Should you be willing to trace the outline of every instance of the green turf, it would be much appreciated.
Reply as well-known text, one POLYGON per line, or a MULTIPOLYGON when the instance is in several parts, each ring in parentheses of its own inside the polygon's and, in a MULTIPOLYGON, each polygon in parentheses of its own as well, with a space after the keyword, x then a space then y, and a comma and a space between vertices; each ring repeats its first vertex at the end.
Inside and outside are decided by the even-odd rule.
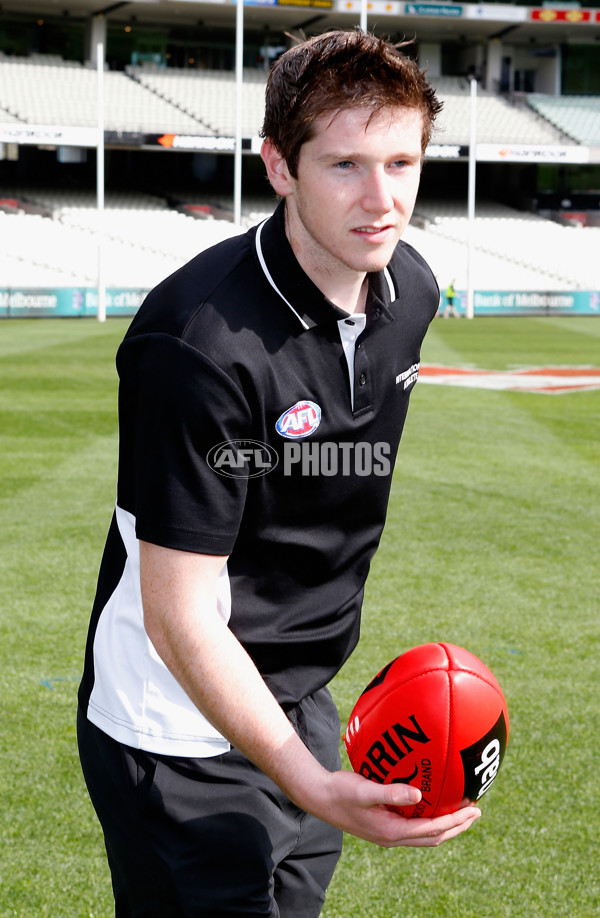
MULTIPOLYGON (((554 396, 417 385, 396 470, 387 528, 368 584, 361 644, 332 687, 343 719, 365 683, 389 659, 412 644, 445 639, 467 646, 492 667, 507 692, 512 735, 503 769, 482 805, 484 816, 469 834, 435 851, 381 850, 349 837, 322 918, 504 918, 592 918, 600 913, 597 776, 599 653, 600 391, 554 396)), ((115 494, 116 438, 116 379, 113 354, 127 324, 120 320, 8 320, 0 323, 0 672, 2 699, 0 794, 0 918, 110 918, 112 901, 100 834, 80 777, 74 731, 75 697, 96 573, 115 494)), ((513 319, 435 322, 424 347, 423 361, 495 369, 544 364, 599 365, 600 321, 585 318, 513 319)))

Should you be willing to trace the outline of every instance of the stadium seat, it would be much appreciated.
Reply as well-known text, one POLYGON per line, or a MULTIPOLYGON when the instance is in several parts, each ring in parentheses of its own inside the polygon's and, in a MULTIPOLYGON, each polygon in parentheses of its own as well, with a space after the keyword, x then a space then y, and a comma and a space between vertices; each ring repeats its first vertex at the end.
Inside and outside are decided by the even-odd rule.
POLYGON ((578 143, 591 146, 600 146, 600 98, 583 96, 570 96, 566 98, 530 94, 528 98, 528 104, 537 112, 561 131, 578 143))

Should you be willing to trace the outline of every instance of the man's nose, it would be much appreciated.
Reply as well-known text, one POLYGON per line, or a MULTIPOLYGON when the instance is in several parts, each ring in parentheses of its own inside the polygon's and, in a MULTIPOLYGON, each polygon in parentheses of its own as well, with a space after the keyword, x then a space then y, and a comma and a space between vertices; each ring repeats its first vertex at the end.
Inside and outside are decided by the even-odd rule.
POLYGON ((384 167, 371 169, 365 178, 365 182, 363 190, 363 206, 366 211, 374 213, 388 213, 393 207, 393 198, 390 186, 390 180, 386 173, 384 167))

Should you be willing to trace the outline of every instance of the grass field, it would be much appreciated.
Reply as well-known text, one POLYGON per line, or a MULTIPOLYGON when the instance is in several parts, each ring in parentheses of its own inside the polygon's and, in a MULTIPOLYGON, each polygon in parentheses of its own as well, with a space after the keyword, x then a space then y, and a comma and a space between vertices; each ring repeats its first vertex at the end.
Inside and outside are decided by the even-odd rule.
MULTIPOLYGON (((466 645, 493 669, 505 690, 511 717, 511 738, 501 774, 481 805, 485 815, 469 834, 435 851, 381 850, 349 837, 322 918, 592 918, 600 913, 600 857, 598 853, 599 636, 600 458, 600 391, 550 396, 417 385, 396 471, 387 528, 368 583, 361 644, 332 687, 344 720, 359 692, 379 668, 408 646, 434 639, 466 645)), ((110 918, 112 902, 101 837, 79 774, 74 727, 76 692, 99 559, 114 500, 116 459, 116 380, 113 355, 126 327, 122 320, 27 320, 0 322, 0 674, 2 703, 0 790, 0 918, 110 918)), ((582 318, 490 319, 457 322, 435 321, 424 348, 424 361, 498 369, 545 364, 599 365, 600 320, 582 318)))

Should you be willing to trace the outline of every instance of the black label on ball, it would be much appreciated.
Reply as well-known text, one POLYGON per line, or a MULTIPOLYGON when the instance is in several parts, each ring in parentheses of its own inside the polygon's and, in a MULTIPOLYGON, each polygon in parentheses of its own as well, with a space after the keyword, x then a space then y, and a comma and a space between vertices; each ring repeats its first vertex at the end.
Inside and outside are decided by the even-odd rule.
POLYGON ((464 797, 475 803, 489 788, 494 780, 504 757, 507 741, 507 732, 504 714, 501 712, 499 719, 486 735, 469 747, 461 751, 465 780, 464 797))

